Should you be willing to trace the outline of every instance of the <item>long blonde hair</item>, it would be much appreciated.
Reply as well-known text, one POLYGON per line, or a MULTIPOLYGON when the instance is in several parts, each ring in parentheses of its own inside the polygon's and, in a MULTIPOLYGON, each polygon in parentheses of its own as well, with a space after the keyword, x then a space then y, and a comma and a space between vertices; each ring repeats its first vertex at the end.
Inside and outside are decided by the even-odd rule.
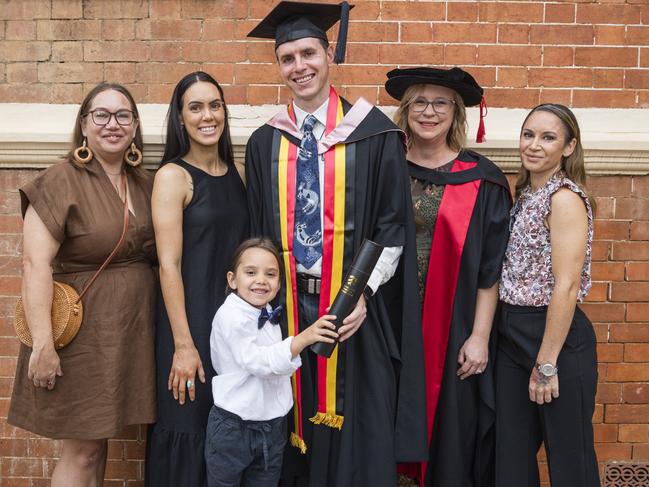
MULTIPOLYGON (((595 211, 595 200, 588 194, 586 183, 586 174, 584 158, 584 153, 581 141, 580 129, 576 118, 573 112, 567 107, 561 104, 545 103, 537 106, 530 111, 523 122, 521 129, 521 134, 525 124, 532 114, 539 111, 547 112, 556 116, 561 122, 564 129, 565 141, 566 146, 575 138, 576 143, 573 152, 567 157, 562 156, 560 169, 564 171, 567 177, 581 188, 588 197, 591 206, 595 211)), ((515 195, 517 199, 523 188, 530 184, 530 173, 522 164, 519 170, 515 188, 515 195)))
MULTIPOLYGON (((455 104, 452 124, 446 137, 446 143, 451 150, 458 152, 462 150, 466 144, 466 134, 467 130, 466 113, 464 102, 457 92, 453 89, 453 95, 455 104)), ((427 84, 416 84, 407 88, 394 115, 394 123, 406 133, 408 141, 408 150, 412 145, 412 133, 408 124, 408 120, 409 106, 418 95, 419 91, 424 88, 427 84)))

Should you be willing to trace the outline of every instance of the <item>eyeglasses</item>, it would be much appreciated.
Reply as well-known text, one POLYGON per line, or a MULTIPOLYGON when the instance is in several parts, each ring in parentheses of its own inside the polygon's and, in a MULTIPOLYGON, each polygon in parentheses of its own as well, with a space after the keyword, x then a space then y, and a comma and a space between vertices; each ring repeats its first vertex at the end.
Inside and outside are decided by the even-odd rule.
POLYGON ((442 115, 447 114, 455 103, 455 101, 447 98, 440 97, 430 101, 423 98, 418 98, 411 102, 410 106, 412 111, 416 113, 422 113, 431 105, 435 113, 442 115))
POLYGON ((103 109, 95 109, 83 115, 84 117, 90 115, 94 124, 101 126, 105 126, 110 123, 111 117, 115 117, 117 124, 121 126, 130 126, 133 122, 135 118, 135 114, 130 110, 123 109, 113 113, 103 109))

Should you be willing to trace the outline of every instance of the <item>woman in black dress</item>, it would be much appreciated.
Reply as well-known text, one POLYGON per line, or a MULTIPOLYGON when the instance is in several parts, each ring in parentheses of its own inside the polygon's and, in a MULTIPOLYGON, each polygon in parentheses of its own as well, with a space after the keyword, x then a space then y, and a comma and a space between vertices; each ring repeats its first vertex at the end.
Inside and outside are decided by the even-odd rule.
POLYGON ((160 269, 161 296, 158 300, 156 342, 158 421, 149 431, 145 477, 147 486, 185 486, 200 487, 206 485, 204 458, 204 442, 207 419, 212 404, 211 379, 215 374, 210 360, 209 339, 213 316, 224 299, 226 270, 235 247, 248 235, 248 213, 244 182, 234 162, 226 107, 221 87, 211 76, 203 72, 195 72, 184 77, 175 88, 168 112, 166 145, 161 167, 156 174, 152 199, 152 211, 160 269))

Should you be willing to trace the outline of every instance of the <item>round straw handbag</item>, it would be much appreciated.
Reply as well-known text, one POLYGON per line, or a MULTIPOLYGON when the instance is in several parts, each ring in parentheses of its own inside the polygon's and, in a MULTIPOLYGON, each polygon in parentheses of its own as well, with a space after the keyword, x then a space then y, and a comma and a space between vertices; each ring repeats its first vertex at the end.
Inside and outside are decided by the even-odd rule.
MULTIPOLYGON (((67 284, 54 281, 51 316, 54 344, 57 349, 63 348, 73 340, 79 330, 82 321, 83 313, 83 306, 78 294, 74 288, 67 284)), ((32 347, 32 337, 26 321, 22 298, 17 301, 14 325, 17 337, 28 347, 32 347)))
MULTIPOLYGON (((51 314, 52 332, 55 348, 59 349, 64 347, 70 343, 78 333, 83 317, 83 311, 82 298, 101 273, 109 264, 123 243, 127 232, 129 219, 128 215, 127 180, 126 175, 123 171, 121 180, 123 192, 125 196, 123 208, 123 226, 120 238, 113 250, 100 267, 86 284, 80 294, 70 285, 55 281, 53 290, 51 314)), ((29 347, 33 345, 32 337, 26 320, 22 298, 16 304, 14 324, 16 334, 22 343, 29 347)))

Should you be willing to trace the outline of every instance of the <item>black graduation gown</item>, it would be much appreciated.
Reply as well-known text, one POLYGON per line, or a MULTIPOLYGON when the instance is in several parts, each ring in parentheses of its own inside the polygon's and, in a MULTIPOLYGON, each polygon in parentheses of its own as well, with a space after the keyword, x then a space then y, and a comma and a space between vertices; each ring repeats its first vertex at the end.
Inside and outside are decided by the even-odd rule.
POLYGON ((494 379, 495 333, 491 334, 488 365, 482 374, 472 376, 462 381, 457 376, 459 350, 470 335, 473 327, 478 289, 489 288, 499 280, 504 255, 509 235, 509 214, 511 206, 511 196, 506 178, 497 166, 480 154, 463 150, 457 158, 462 161, 478 163, 474 168, 458 172, 438 172, 409 163, 410 176, 421 180, 440 185, 458 184, 480 179, 481 181, 459 264, 459 273, 454 297, 448 342, 439 398, 434 420, 425 480, 425 486, 446 487, 493 487, 495 399, 494 379))
MULTIPOLYGON (((417 461, 426 457, 425 400, 423 388, 423 351, 421 341, 420 309, 417 294, 414 220, 409 195, 409 182, 401 133, 383 113, 374 107, 345 140, 346 152, 355 158, 353 194, 354 203, 352 240, 355 251, 366 237, 384 246, 405 246, 396 275, 367 301, 367 318, 356 334, 340 346, 339 354, 344 355, 345 371, 344 422, 341 431, 321 425, 314 425, 307 420, 315 411, 315 405, 303 393, 304 437, 308 449, 305 456, 289 445, 285 455, 282 485, 302 485, 348 487, 364 486, 393 487, 396 483, 396 451, 400 452, 401 460, 417 461)), ((272 159, 277 147, 280 130, 265 124, 253 133, 246 148, 246 175, 252 235, 278 239, 277 216, 273 214, 273 188, 272 159)), ((293 144, 300 144, 291 134, 281 131, 293 144)), ((343 99, 343 110, 346 114, 352 106, 343 99)), ((311 352, 307 349, 303 354, 303 363, 311 352)), ((280 301, 285 299, 285 290, 281 289, 280 301)), ((303 380, 303 387, 314 387, 303 380)))

